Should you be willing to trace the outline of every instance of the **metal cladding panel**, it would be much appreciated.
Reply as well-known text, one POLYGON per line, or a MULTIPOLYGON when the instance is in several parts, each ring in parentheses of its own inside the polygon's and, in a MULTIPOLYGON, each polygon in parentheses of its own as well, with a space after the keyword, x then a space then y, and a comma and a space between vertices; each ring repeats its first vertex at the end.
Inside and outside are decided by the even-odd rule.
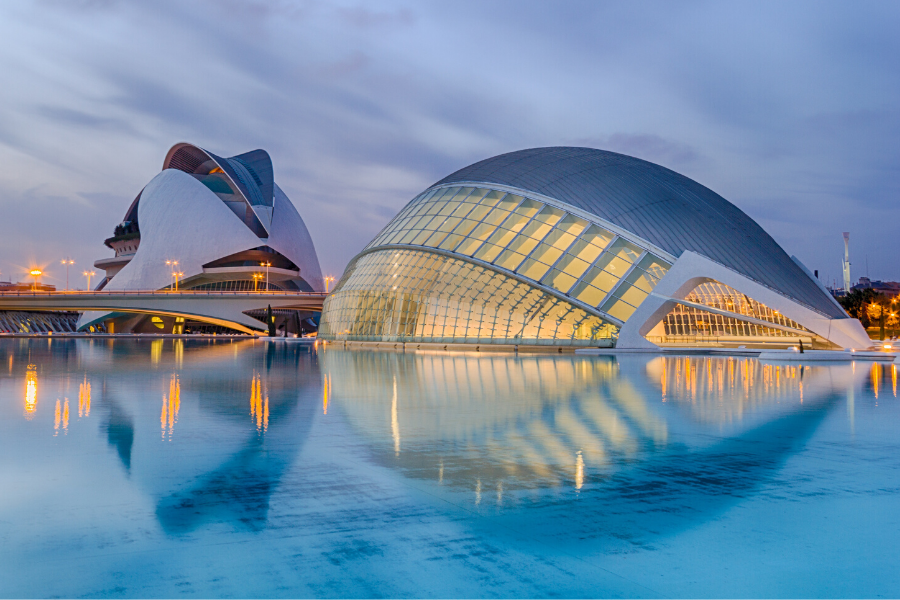
POLYGON ((847 316, 756 222, 724 198, 693 180, 658 165, 625 155, 588 148, 552 147, 517 151, 481 161, 462 169, 439 181, 436 185, 468 181, 500 184, 533 191, 551 197, 598 216, 643 238, 676 256, 687 250, 694 251, 787 295, 830 317, 843 318, 847 316))
POLYGON ((272 162, 268 152, 258 149, 229 158, 229 161, 237 161, 244 165, 249 171, 252 177, 259 188, 263 199, 264 206, 273 206, 274 192, 274 174, 272 162))
POLYGON ((324 292, 324 283, 315 248, 307 228, 292 202, 276 184, 274 190, 276 202, 272 222, 272 230, 268 241, 268 245, 295 263, 300 269, 300 275, 311 287, 313 291, 324 292))

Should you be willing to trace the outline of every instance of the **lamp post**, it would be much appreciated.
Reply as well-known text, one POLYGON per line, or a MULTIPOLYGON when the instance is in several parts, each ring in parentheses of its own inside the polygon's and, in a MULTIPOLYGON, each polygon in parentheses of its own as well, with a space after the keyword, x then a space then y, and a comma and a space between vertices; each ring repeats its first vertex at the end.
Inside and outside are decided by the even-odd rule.
POLYGON ((175 292, 179 291, 178 290, 178 278, 184 275, 184 273, 182 272, 174 271, 172 274, 174 278, 175 286, 175 292))
POLYGON ((272 264, 268 261, 260 263, 260 266, 265 266, 266 268, 266 285, 265 290, 268 291, 269 285, 269 268, 272 264))
POLYGON ((64 258, 60 263, 66 267, 66 291, 69 291, 69 267, 74 264, 74 260, 69 257, 64 258))
POLYGON ((326 289, 326 293, 330 292, 329 291, 330 283, 334 281, 334 277, 332 276, 326 276, 324 278, 326 289))
MULTIPOLYGON (((172 276, 175 277, 175 271, 177 271, 177 267, 179 263, 177 260, 166 260, 166 265, 171 267, 173 271, 172 276)), ((177 280, 175 280, 175 289, 177 292, 177 280)))
POLYGON ((91 290, 91 280, 95 273, 94 271, 85 270, 84 272, 83 270, 83 276, 85 276, 87 280, 87 291, 90 292, 91 290))
POLYGON ((33 291, 36 292, 37 290, 37 285, 38 279, 42 273, 43 272, 39 269, 34 269, 30 270, 29 274, 34 277, 33 291))
POLYGON ((258 292, 258 282, 263 276, 262 274, 258 273, 253 273, 252 275, 254 282, 254 292, 258 292))

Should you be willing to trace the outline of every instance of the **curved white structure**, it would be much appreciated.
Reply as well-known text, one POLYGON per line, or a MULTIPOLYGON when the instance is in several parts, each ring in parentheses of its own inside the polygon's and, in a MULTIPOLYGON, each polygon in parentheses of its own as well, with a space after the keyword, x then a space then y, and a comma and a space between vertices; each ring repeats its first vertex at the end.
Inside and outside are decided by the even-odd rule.
POLYGON ((801 344, 823 348, 867 348, 872 344, 858 320, 851 318, 797 259, 789 256, 755 221, 715 192, 673 171, 636 158, 588 148, 536 148, 497 156, 466 167, 434 184, 411 201, 350 264, 324 306, 320 337, 333 340, 440 344, 582 346, 653 349, 662 346, 722 346, 775 347, 801 344))
MULTIPOLYGON (((98 288, 106 291, 144 291, 165 289, 177 286, 180 290, 239 291, 263 290, 323 292, 324 284, 315 249, 305 224, 291 201, 274 182, 271 160, 265 151, 257 150, 230 158, 222 158, 193 145, 181 143, 172 147, 166 156, 162 172, 151 180, 131 205, 122 224, 116 228, 116 235, 105 242, 116 251, 116 257, 97 261, 96 266, 107 271, 98 288)), ((120 319, 120 330, 141 330, 142 317, 124 317, 111 313, 90 312, 83 315, 79 322, 80 330, 115 317, 120 319)))

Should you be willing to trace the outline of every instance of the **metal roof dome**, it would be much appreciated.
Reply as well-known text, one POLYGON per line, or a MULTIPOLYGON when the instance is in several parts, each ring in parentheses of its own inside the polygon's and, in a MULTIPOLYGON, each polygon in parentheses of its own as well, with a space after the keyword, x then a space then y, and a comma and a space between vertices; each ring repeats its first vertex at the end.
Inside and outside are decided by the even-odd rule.
POLYGON ((542 194, 598 216, 643 238, 675 256, 680 256, 685 249, 696 252, 792 298, 825 315, 836 318, 846 318, 844 311, 756 222, 735 206, 708 188, 667 168, 639 159, 616 153, 588 148, 568 147, 548 147, 516 151, 477 162, 444 178, 434 185, 469 182, 496 183, 542 194))

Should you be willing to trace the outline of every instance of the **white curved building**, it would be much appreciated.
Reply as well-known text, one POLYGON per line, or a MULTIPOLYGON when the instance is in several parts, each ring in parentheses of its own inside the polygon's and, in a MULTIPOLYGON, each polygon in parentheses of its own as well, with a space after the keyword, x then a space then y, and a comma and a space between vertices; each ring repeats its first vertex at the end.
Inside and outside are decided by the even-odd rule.
POLYGON ((859 322, 849 316, 798 259, 789 256, 755 221, 715 192, 669 169, 629 156, 587 148, 554 147, 517 151, 478 162, 441 180, 415 197, 349 265, 325 304, 319 334, 323 339, 348 341, 494 345, 583 346, 651 349, 660 346, 784 346, 802 343, 820 348, 867 348, 872 344, 859 322))
MULTIPOLYGON (((272 161, 264 150, 256 150, 225 159, 191 144, 178 143, 170 149, 165 159, 162 172, 152 179, 136 197, 114 235, 104 243, 116 253, 114 257, 97 261, 94 265, 107 273, 96 289, 112 291, 168 289, 176 284, 173 273, 178 273, 178 288, 184 290, 245 291, 266 289, 292 291, 324 291, 324 284, 315 249, 306 226, 293 204, 274 181, 272 161)), ((90 312, 81 316, 79 330, 103 322, 112 322, 114 331, 173 330, 166 318, 142 315, 90 312)))

